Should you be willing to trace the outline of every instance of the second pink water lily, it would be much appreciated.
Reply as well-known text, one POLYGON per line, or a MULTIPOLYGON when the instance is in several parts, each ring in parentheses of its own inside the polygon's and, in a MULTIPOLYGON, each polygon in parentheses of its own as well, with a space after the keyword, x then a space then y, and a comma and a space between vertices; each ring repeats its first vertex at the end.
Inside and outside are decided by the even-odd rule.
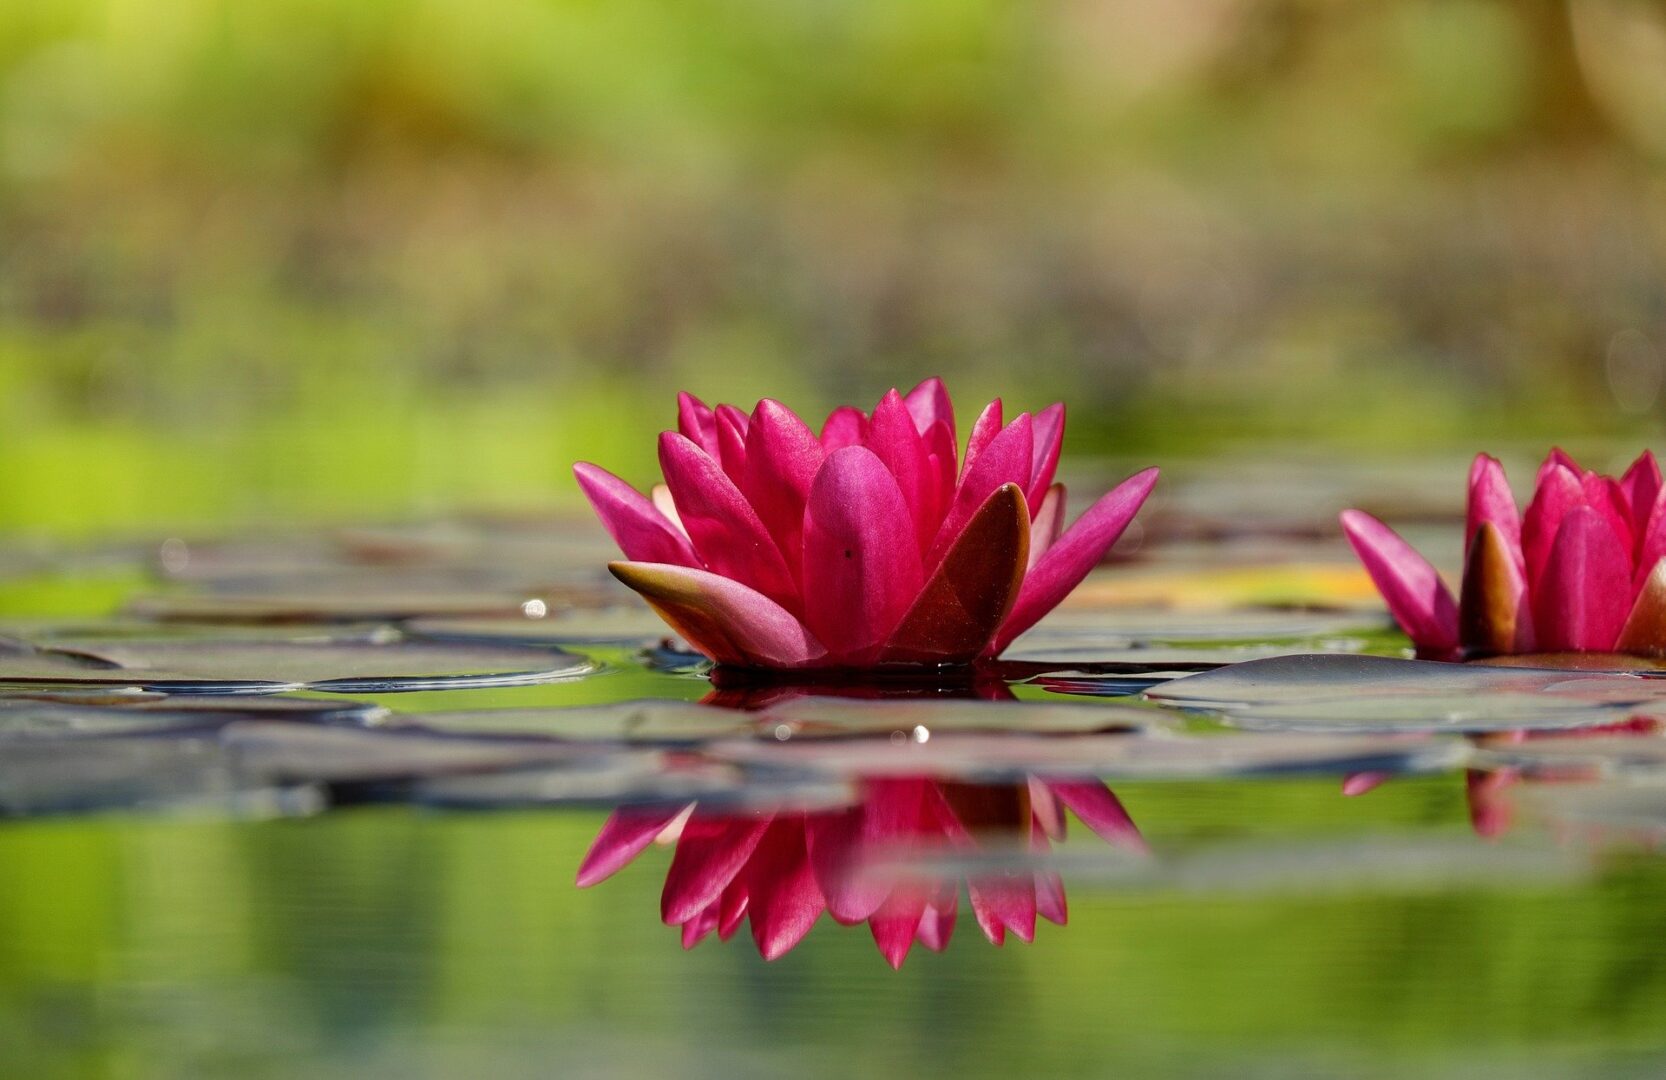
POLYGON ((1585 470, 1559 449, 1539 468, 1533 498, 1520 514, 1499 461, 1482 453, 1470 471, 1464 571, 1456 599, 1431 564, 1388 527, 1361 510, 1342 514, 1342 527, 1398 623, 1424 655, 1452 659, 1520 653, 1608 652, 1666 656, 1666 486, 1653 454, 1644 452, 1620 479, 1585 470))
POLYGON ((606 470, 584 462, 574 466, 578 482, 628 560, 609 564, 614 575, 644 597, 694 648, 720 664, 769 669, 864 668, 894 664, 963 664, 994 655, 1064 599, 1120 537, 1156 482, 1156 468, 1137 473, 1100 499, 1064 531, 1066 489, 1054 481, 1066 421, 1062 403, 1004 422, 1001 400, 992 401, 975 421, 961 459, 951 399, 939 379, 929 379, 905 395, 892 389, 869 414, 848 406, 835 409, 817 433, 779 401, 762 400, 750 414, 727 404, 711 409, 689 394, 679 396, 678 430, 662 433, 658 452, 665 483, 646 496, 606 470))

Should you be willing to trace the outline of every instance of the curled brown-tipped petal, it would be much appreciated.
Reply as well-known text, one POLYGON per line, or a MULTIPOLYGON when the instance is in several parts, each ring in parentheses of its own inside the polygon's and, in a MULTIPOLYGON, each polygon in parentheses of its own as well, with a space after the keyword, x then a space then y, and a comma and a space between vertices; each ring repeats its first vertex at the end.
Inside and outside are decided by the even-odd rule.
POLYGON ((1525 578, 1498 525, 1489 520, 1481 523, 1472 540, 1462 583, 1459 608, 1460 643, 1467 652, 1479 656, 1508 654, 1517 651, 1525 630, 1530 639, 1530 617, 1527 610, 1525 578))
POLYGON ((1023 581, 1028 554, 1029 518, 1023 495, 1017 484, 1006 484, 994 492, 977 511, 937 567, 880 655, 881 662, 959 663, 974 660, 984 650, 1012 608, 1023 581))
POLYGON ((1666 657, 1666 558, 1656 562, 1646 579, 1631 608, 1615 647, 1618 652, 1645 656, 1666 657))
POLYGON ((826 650, 792 614, 766 596, 733 580, 705 571, 665 564, 614 562, 608 565, 615 577, 644 597, 660 616, 702 654, 719 663, 753 667, 782 668, 813 667, 825 660, 826 650))

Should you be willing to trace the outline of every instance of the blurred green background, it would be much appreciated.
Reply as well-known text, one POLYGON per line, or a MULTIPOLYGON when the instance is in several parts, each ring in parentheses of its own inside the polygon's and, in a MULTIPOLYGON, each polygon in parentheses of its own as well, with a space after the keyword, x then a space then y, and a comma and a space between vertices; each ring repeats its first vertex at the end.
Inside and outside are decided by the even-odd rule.
POLYGON ((1063 395, 1073 406, 1071 450, 1184 455, 1294 439, 1380 452, 1511 439, 1646 438, 1658 430, 1666 297, 1666 5, 1631 0, 843 0, 48 0, 0 5, 0 526, 68 535, 248 522, 414 515, 462 507, 538 507, 574 498, 566 464, 590 456, 643 480, 677 388, 746 403, 765 393, 813 411, 939 371, 969 401, 1001 392, 1022 407, 1063 395))

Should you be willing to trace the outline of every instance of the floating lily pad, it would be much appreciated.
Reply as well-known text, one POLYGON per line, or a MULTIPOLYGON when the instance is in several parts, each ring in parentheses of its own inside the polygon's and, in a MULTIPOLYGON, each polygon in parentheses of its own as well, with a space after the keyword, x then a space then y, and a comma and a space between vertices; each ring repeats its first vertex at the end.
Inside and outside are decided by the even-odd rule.
POLYGON ((123 809, 212 811, 240 816, 263 816, 314 813, 325 804, 321 788, 306 784, 275 784, 238 768, 215 734, 203 737, 185 735, 63 739, 28 739, 8 742, 0 756, 0 814, 23 815, 123 809))
POLYGON ((851 805, 856 793, 849 783, 815 773, 804 774, 781 770, 758 773, 721 762, 703 761, 681 762, 669 767, 655 758, 619 756, 609 766, 592 770, 558 769, 524 769, 474 776, 434 779, 412 785, 401 796, 417 802, 453 808, 488 809, 587 806, 612 809, 623 805, 699 803, 703 808, 740 811, 818 810, 851 805))
POLYGON ((21 699, 0 701, 0 741, 27 738, 177 733, 208 730, 242 720, 257 719, 284 720, 309 723, 365 724, 387 711, 380 706, 361 702, 302 698, 237 696, 231 697, 202 696, 178 697, 144 695, 125 700, 107 697, 96 703, 21 699))
POLYGON ((593 669, 589 661, 560 650, 418 642, 372 643, 358 640, 339 642, 228 640, 78 640, 73 655, 61 648, 24 655, 0 655, 0 683, 86 682, 131 685, 180 692, 264 692, 302 688, 341 693, 370 693, 534 682, 583 674, 593 669))
POLYGON ((867 700, 839 697, 805 696, 772 705, 754 717, 758 729, 780 741, 807 736, 898 734, 917 741, 945 732, 996 731, 1047 733, 1086 733, 1141 730, 1163 723, 1163 715, 1152 710, 1129 707, 923 698, 895 700, 867 700))
POLYGON ((721 737, 744 736, 758 730, 757 714, 679 701, 643 700, 587 706, 425 712, 407 717, 392 717, 390 725, 413 723, 425 729, 458 734, 538 736, 565 740, 690 745, 721 737))
POLYGON ((562 610, 533 618, 523 614, 517 617, 490 619, 440 618, 414 619, 402 625, 411 636, 430 640, 508 644, 562 645, 579 643, 608 644, 648 647, 674 635, 663 621, 644 605, 631 607, 562 610))
POLYGON ((1464 695, 1428 694, 1366 695, 1302 702, 1295 701, 1248 707, 1230 707, 1221 712, 1221 722, 1245 730, 1335 732, 1452 731, 1466 733, 1543 730, 1569 730, 1621 722, 1633 713, 1629 707, 1587 703, 1570 696, 1502 691, 1485 694, 1464 695))
POLYGON ((126 612, 134 616, 165 621, 251 623, 361 622, 406 620, 433 616, 505 618, 522 617, 528 604, 555 606, 563 600, 546 592, 529 590, 511 593, 447 592, 390 589, 382 593, 345 594, 331 590, 319 591, 315 582, 281 595, 253 595, 198 593, 165 594, 138 598, 127 605, 126 612))
POLYGON ((1100 644, 1113 650, 1153 644, 1283 642, 1321 638, 1350 638, 1381 629, 1369 619, 1356 613, 1257 608, 1206 611, 1165 608, 1113 608, 1090 610, 1067 608, 1052 612, 1017 641, 1022 642, 1033 636, 1064 642, 1075 639, 1083 645, 1100 644))
POLYGON ((611 751, 548 740, 461 738, 413 729, 366 729, 298 724, 244 722, 227 725, 217 738, 241 773, 270 781, 360 783, 552 765, 588 768, 608 765, 611 751))
POLYGON ((1555 826, 1597 830, 1604 833, 1615 833, 1657 843, 1666 835, 1666 785, 1657 782, 1629 783, 1611 781, 1603 783, 1568 783, 1532 785, 1522 792, 1521 802, 1524 808, 1555 826))
POLYGON ((1171 779, 1363 772, 1428 772, 1457 768, 1467 761, 1472 750, 1462 739, 1441 737, 1287 735, 1269 734, 1191 737, 1155 734, 1064 736, 949 734, 918 742, 911 740, 812 740, 773 745, 760 741, 710 743, 705 752, 720 758, 753 764, 818 769, 837 776, 924 775, 984 781, 1015 780, 1030 775, 1089 775, 1105 779, 1171 779))
POLYGON ((1249 662, 1169 682, 1146 692, 1149 698, 1169 704, 1199 708, 1216 709, 1415 694, 1431 695, 1446 699, 1504 693, 1557 694, 1571 700, 1641 703, 1666 697, 1666 681, 1625 674, 1597 675, 1562 670, 1495 667, 1355 655, 1310 654, 1249 662))

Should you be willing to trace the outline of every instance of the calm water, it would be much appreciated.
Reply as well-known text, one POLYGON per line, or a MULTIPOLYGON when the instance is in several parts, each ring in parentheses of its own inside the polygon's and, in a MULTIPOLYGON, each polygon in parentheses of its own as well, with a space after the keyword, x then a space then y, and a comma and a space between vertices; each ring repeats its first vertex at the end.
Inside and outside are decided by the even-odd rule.
POLYGON ((608 707, 610 701, 694 702, 713 693, 704 673, 656 647, 659 629, 596 580, 590 535, 502 523, 251 543, 166 545, 20 571, 0 598, 17 617, 0 667, 0 797, 12 817, 0 826, 0 1075, 24 1077, 369 1077, 864 1074, 1225 1076, 1659 1076, 1666 1066, 1666 886, 1653 681, 1436 686, 1420 668, 1358 666, 1402 648, 1329 540, 1283 540, 1204 555, 1154 536, 1137 560, 1090 581, 1076 603, 1013 649, 1025 666, 977 688, 844 700, 730 690, 714 706, 608 707), (721 823, 769 820, 803 850, 805 831, 908 783, 967 824, 976 843, 877 843, 863 858, 891 896, 956 887, 958 918, 941 953, 918 944, 893 971, 869 927, 821 916, 797 946, 766 962, 746 926, 688 949, 661 917, 677 825, 602 883, 578 889, 576 874, 614 805, 695 811, 721 823), (1226 660, 1314 651, 1346 664, 1328 697, 1271 666, 1261 709, 1205 717, 1128 696, 1226 660), (1029 824, 1049 803, 1037 777, 1112 791, 1149 854, 1100 839, 1077 821, 1043 861, 1029 824), (1069 907, 1065 926, 1041 919, 1033 943, 986 941, 966 891, 1017 879, 1043 907, 1056 869, 1069 907), (256 715, 273 696, 110 698, 106 684, 220 691, 266 677, 295 686, 281 698, 330 703, 341 715, 256 715), (591 665, 526 685, 486 685, 530 652, 553 672, 575 657, 591 665), (1341 788, 1363 770, 1386 781, 1351 798, 1341 788), (429 689, 389 693, 385 679, 417 679, 429 689), (345 677, 351 693, 315 689, 345 677))

